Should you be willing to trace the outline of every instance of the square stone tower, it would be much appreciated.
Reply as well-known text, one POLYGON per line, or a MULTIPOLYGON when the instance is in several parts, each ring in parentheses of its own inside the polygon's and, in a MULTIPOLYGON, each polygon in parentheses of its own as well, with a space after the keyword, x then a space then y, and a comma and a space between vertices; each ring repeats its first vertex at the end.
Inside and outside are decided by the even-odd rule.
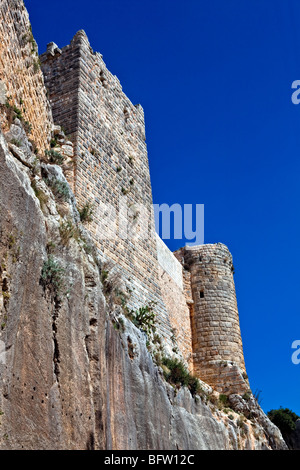
POLYGON ((94 207, 94 218, 88 227, 104 259, 116 263, 131 288, 131 306, 135 308, 155 302, 155 310, 160 320, 161 333, 166 339, 171 337, 171 327, 166 308, 162 300, 158 277, 158 263, 150 177, 147 148, 145 140, 144 112, 140 105, 134 106, 123 92, 118 78, 110 73, 103 60, 101 54, 93 52, 85 32, 81 30, 74 37, 69 45, 60 50, 53 42, 49 44, 46 52, 41 57, 42 69, 53 113, 54 122, 62 127, 74 144, 75 156, 73 178, 70 182, 80 208, 90 202, 94 207))

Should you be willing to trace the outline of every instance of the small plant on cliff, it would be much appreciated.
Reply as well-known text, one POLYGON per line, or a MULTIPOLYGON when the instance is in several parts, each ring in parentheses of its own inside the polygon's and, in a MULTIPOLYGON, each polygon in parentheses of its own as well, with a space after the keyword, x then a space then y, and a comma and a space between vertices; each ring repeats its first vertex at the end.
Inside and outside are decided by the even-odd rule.
POLYGON ((78 210, 80 217, 81 222, 84 223, 86 222, 89 223, 92 221, 94 210, 94 206, 90 203, 92 202, 87 202, 82 208, 78 209, 78 210))
POLYGON ((22 111, 16 106, 11 104, 12 97, 8 97, 6 102, 5 104, 5 108, 7 111, 7 116, 11 124, 16 118, 17 118, 22 121, 23 119, 22 111))
POLYGON ((106 262, 102 264, 100 278, 103 288, 103 292, 111 304, 115 304, 122 305, 120 297, 122 290, 122 274, 120 270, 111 262, 106 262))
POLYGON ((176 358, 162 357, 162 363, 164 374, 166 381, 176 387, 185 386, 189 389, 193 397, 201 392, 201 386, 199 380, 188 372, 183 362, 176 358))
POLYGON ((33 61, 33 67, 34 73, 36 73, 40 70, 41 66, 41 64, 40 59, 37 59, 33 61))
POLYGON ((222 406, 220 407, 224 407, 228 406, 228 396, 224 394, 220 394, 219 397, 219 404, 222 406))
POLYGON ((46 149, 45 154, 48 158, 48 162, 51 163, 59 165, 61 165, 64 163, 65 159, 65 157, 63 156, 58 152, 52 149, 51 150, 47 150, 46 149))
POLYGON ((101 278, 100 276, 101 282, 104 286, 105 286, 107 282, 109 273, 108 271, 103 269, 101 272, 101 278))
POLYGON ((45 179, 46 184, 51 188, 55 196, 59 199, 66 201, 69 199, 70 195, 69 187, 67 183, 63 181, 57 179, 53 179, 49 180, 50 179, 45 179))
POLYGON ((77 227, 73 223, 71 219, 67 219, 69 220, 63 221, 60 223, 59 232, 60 232, 61 240, 63 245, 66 246, 68 245, 70 240, 73 238, 76 240, 80 239, 79 238, 79 232, 77 227))
POLYGON ((249 391, 245 392, 242 397, 245 401, 249 401, 251 399, 252 395, 252 393, 250 389, 249 391))
POLYGON ((135 325, 136 326, 147 334, 150 335, 155 333, 156 329, 155 325, 156 315, 153 309, 153 305, 151 304, 152 305, 147 305, 139 308, 135 313, 131 312, 131 319, 132 321, 135 325))
POLYGON ((126 189, 123 187, 122 186, 121 191, 123 195, 127 195, 129 193, 129 189, 126 189))
POLYGON ((11 142, 10 140, 11 144, 12 144, 18 147, 21 147, 22 145, 22 144, 21 140, 14 138, 12 140, 11 138, 11 142))
POLYGON ((31 46, 31 54, 33 54, 37 52, 37 44, 34 38, 31 25, 30 25, 28 33, 22 37, 23 40, 28 42, 31 46))
POLYGON ((24 130, 27 135, 30 135, 32 131, 32 125, 29 121, 23 120, 22 123, 23 121, 23 126, 24 130))
POLYGON ((64 283, 65 269, 61 266, 59 262, 54 259, 51 254, 45 262, 42 269, 40 282, 42 286, 46 289, 47 288, 54 297, 60 297, 64 288, 64 283))
POLYGON ((19 119, 21 121, 23 120, 23 116, 22 111, 18 108, 16 107, 18 106, 14 106, 12 107, 14 114, 15 112, 15 117, 19 119))
POLYGON ((58 136, 54 136, 51 140, 50 143, 50 147, 53 148, 57 146, 58 140, 58 136))

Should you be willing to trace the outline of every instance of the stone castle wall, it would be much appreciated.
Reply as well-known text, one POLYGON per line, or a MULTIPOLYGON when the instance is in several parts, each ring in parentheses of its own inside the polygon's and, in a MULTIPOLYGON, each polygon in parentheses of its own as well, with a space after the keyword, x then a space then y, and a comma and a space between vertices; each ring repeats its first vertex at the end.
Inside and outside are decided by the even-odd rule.
POLYGON ((123 92, 119 80, 109 72, 100 54, 93 52, 84 31, 79 31, 69 45, 60 50, 54 43, 49 43, 47 52, 41 56, 42 67, 56 125, 61 125, 74 143, 75 155, 74 173, 71 181, 79 207, 91 202, 94 208, 94 216, 89 228, 104 260, 113 262, 120 267, 122 274, 131 290, 130 306, 136 308, 155 302, 155 309, 160 321, 160 333, 171 346, 172 330, 167 310, 163 301, 159 281, 156 238, 154 222, 151 185, 145 133, 144 113, 140 105, 134 106, 123 92))
POLYGON ((184 289, 190 282, 190 278, 184 281, 183 273, 183 269, 182 265, 168 248, 157 234, 157 245, 159 272, 159 282, 161 289, 163 300, 167 310, 172 328, 173 335, 177 340, 177 345, 172 345, 175 352, 178 345, 180 352, 187 363, 191 372, 194 372, 193 358, 192 341, 191 321, 190 312, 190 302, 184 289))
POLYGON ((35 143, 38 148, 42 151, 48 148, 53 124, 51 109, 48 101, 44 84, 43 75, 40 69, 38 51, 37 46, 32 34, 28 13, 22 0, 1 0, 0 7, 0 83, 2 92, 0 101, 4 104, 7 98, 11 98, 9 102, 11 106, 16 106, 22 113, 24 120, 28 122, 32 128, 30 137, 35 143))

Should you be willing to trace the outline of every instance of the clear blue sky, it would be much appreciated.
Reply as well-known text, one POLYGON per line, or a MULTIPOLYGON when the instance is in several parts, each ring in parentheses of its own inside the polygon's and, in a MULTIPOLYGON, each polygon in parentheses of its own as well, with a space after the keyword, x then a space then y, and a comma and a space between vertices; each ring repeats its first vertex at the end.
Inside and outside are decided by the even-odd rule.
MULTIPOLYGON (((300 78, 300 2, 296 0, 104 0, 52 0, 50 4, 39 0, 25 0, 40 53, 45 51, 47 42, 55 41, 61 48, 68 44, 78 29, 85 29, 94 50, 101 52, 108 67, 121 81, 124 91, 134 104, 140 103, 145 111, 147 137, 154 203, 205 204, 205 243, 224 242, 234 256, 235 278, 246 364, 252 391, 261 390, 262 406, 265 411, 281 406, 290 408, 300 415, 300 367, 291 362, 291 343, 300 338, 299 303, 300 266, 300 222, 299 217, 300 195, 300 107, 291 103, 291 83, 300 78)), ((173 251, 183 245, 184 241, 166 242, 173 251)))

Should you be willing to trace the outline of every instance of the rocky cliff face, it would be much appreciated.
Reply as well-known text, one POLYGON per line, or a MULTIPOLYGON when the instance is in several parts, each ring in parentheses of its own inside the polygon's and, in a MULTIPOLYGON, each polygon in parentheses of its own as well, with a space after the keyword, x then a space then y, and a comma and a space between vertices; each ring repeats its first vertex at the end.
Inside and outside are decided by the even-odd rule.
MULTIPOLYGON (((66 181, 61 167, 47 162, 42 163, 32 153, 24 132, 18 146, 1 133, 0 138, 0 336, 1 343, 0 368, 0 449, 157 449, 161 450, 216 449, 282 449, 287 448, 279 431, 266 417, 253 398, 233 395, 222 406, 220 397, 204 384, 201 393, 193 397, 187 388, 175 388, 165 381, 162 367, 155 364, 147 336, 128 319, 113 291, 103 287, 104 271, 99 261, 96 249, 80 220, 74 197, 66 181)), ((16 119, 14 125, 23 126, 16 119)))

